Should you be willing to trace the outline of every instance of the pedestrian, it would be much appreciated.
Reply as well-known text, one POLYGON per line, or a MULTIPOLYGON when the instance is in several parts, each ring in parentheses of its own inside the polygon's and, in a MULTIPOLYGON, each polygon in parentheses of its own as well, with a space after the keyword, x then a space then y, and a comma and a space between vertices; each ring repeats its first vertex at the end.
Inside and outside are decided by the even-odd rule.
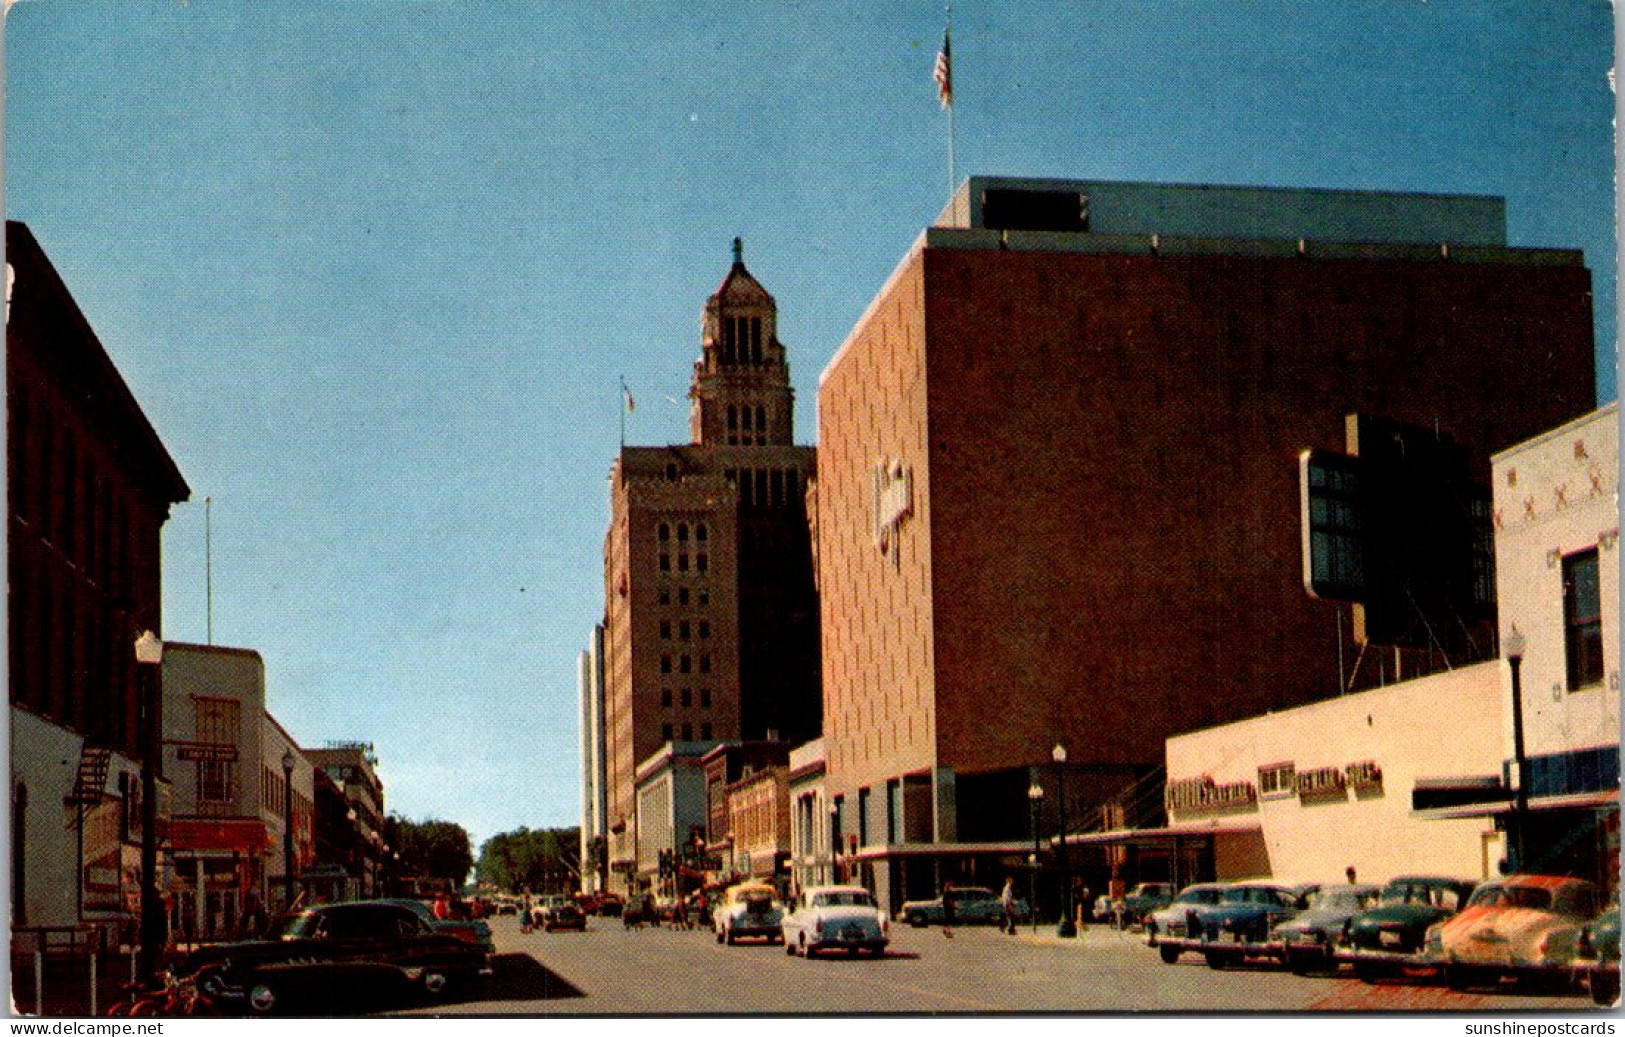
POLYGON ((437 920, 448 920, 451 916, 451 908, 448 895, 443 892, 435 894, 432 911, 437 920))
POLYGON ((1008 934, 1014 935, 1016 931, 1016 919, 1015 896, 1012 877, 1007 877, 1001 896, 1001 904, 1002 914, 1001 929, 1008 934))
POLYGON ((947 938, 952 938, 953 934, 952 929, 955 919, 955 904, 957 891, 953 887, 949 886, 944 888, 942 896, 943 906, 943 935, 947 938))
POLYGON ((1073 909, 1076 913, 1077 929, 1081 932, 1086 926, 1088 917, 1091 909, 1089 903, 1091 892, 1080 876, 1073 880, 1073 909))
POLYGON ((1345 872, 1348 883, 1352 885, 1357 882, 1357 872, 1355 866, 1351 864, 1347 867, 1345 872))
POLYGON ((533 932, 532 907, 531 898, 527 895, 521 898, 519 912, 522 933, 527 934, 533 932))
POLYGON ((685 930, 689 928, 684 897, 678 896, 672 908, 672 926, 674 930, 685 930))

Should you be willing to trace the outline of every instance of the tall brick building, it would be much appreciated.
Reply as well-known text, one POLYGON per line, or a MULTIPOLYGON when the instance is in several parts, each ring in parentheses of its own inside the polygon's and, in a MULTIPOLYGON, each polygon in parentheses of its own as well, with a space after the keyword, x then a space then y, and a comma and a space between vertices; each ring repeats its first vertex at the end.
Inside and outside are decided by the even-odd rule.
POLYGON ((1347 617, 1302 589, 1296 456, 1307 447, 1341 448, 1346 414, 1362 412, 1438 429, 1470 448, 1484 477, 1489 455, 1594 406, 1591 279, 1579 252, 1506 247, 1504 202, 1496 198, 972 178, 896 269, 821 377, 818 514, 827 787, 850 866, 892 904, 955 877, 997 885, 1032 845, 1026 789, 1045 785, 1043 830, 1054 833, 1057 775, 1064 775, 1069 831, 1100 826, 1101 809, 1144 789, 1160 804, 1158 766, 1166 736, 1337 694, 1347 617), (1057 742, 1069 752, 1064 769, 1050 763, 1057 742))
POLYGON ((776 302, 746 268, 736 239, 734 262, 702 314, 702 355, 692 370, 690 445, 623 447, 612 471, 611 522, 605 544, 605 618, 603 660, 604 781, 612 886, 625 889, 638 859, 634 793, 636 766, 666 743, 777 739, 793 744, 816 736, 821 728, 817 609, 806 508, 806 491, 815 470, 815 450, 793 445, 793 396, 785 350, 776 333, 776 302))

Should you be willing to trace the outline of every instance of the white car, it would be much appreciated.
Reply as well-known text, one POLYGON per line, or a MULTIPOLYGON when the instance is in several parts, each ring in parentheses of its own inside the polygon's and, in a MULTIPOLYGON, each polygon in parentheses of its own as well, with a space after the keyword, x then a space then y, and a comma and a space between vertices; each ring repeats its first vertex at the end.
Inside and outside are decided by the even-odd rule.
POLYGON ((783 922, 783 934, 788 955, 800 954, 808 958, 822 951, 844 949, 854 957, 861 950, 868 950, 877 957, 883 956, 889 940, 889 922, 868 890, 860 886, 822 886, 804 890, 783 922))

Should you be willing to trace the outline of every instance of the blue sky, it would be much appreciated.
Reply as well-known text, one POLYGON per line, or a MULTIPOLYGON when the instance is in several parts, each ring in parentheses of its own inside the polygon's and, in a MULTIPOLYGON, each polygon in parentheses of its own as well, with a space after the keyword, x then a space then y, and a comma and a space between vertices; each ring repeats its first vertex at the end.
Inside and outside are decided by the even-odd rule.
MULTIPOLYGON (((947 199, 946 126, 930 77, 944 22, 940 3, 792 3, 130 2, 22 0, 6 19, 6 215, 31 225, 195 490, 164 531, 165 636, 205 640, 204 496, 213 501, 213 640, 264 654, 271 709, 301 742, 374 741, 393 810, 460 822, 479 839, 516 827, 568 826, 578 821, 576 659, 602 609, 601 552, 623 374, 639 404, 626 421, 629 443, 686 442, 685 394, 703 303, 727 271, 731 238, 744 237, 747 264, 776 297, 798 397, 799 440, 814 442, 817 376, 900 257, 947 199)), ((1502 194, 1513 245, 1583 248, 1595 276, 1600 400, 1615 396, 1611 9, 1594 0, 1079 0, 1067 3, 960 1, 954 12, 958 173, 1502 194)))

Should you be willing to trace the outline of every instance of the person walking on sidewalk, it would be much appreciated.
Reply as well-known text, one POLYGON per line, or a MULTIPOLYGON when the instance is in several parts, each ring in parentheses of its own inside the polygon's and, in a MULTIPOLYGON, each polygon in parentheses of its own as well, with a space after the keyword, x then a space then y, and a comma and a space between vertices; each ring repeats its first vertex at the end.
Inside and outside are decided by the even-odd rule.
POLYGON ((1013 935, 1016 931, 1015 895, 1013 885, 1013 877, 1007 876, 1001 895, 1001 906, 1002 912, 1001 931, 1013 935))

